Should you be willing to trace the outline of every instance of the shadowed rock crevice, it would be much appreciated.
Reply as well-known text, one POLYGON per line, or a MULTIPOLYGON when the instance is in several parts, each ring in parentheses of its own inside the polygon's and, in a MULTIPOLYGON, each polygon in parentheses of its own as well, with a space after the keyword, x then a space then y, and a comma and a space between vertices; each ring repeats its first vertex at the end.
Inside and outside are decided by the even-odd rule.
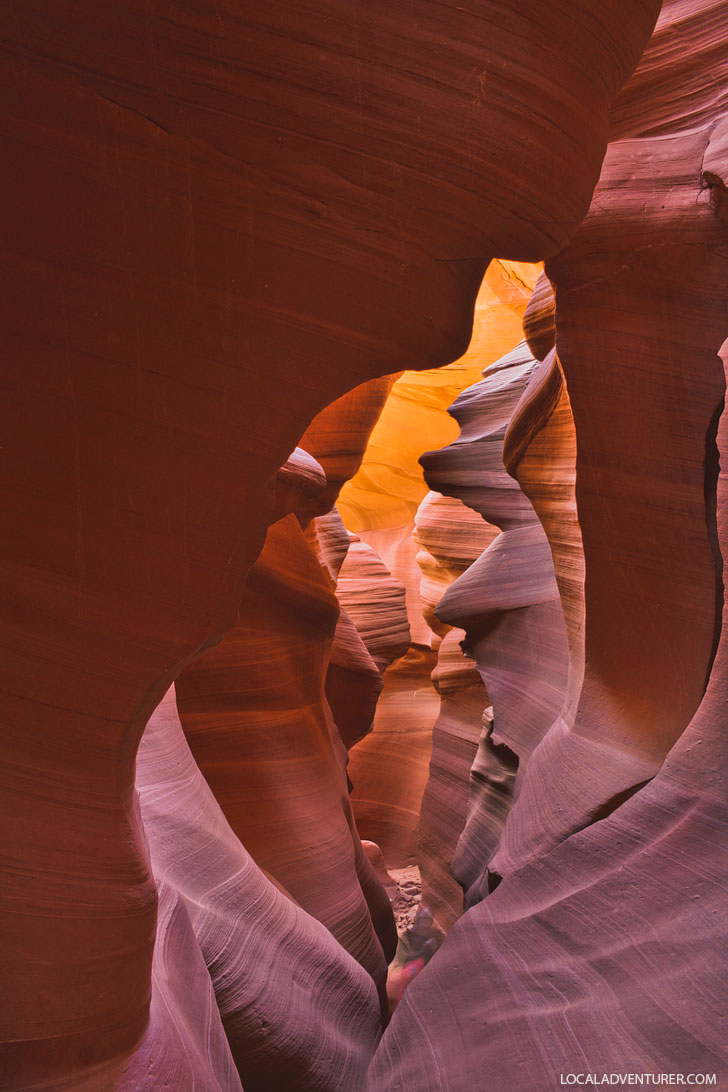
POLYGON ((596 809, 586 822, 576 827, 566 835, 566 839, 605 819, 649 784, 652 779, 650 778, 636 784, 615 794, 596 809))
POLYGON ((0 6, 3 246, 0 531, 0 786, 4 880, 0 924, 2 1079, 11 1092, 386 1092, 543 1092, 571 1072, 711 1074, 727 1089, 725 888, 728 655, 721 555, 727 550, 725 367, 715 358, 727 332, 728 53, 725 0, 506 0, 239 4, 32 0, 0 6), (392 1021, 386 969, 397 940, 385 866, 363 841, 362 789, 381 832, 382 852, 421 860, 422 905, 409 930, 392 1021), (526 299, 537 278, 525 262, 545 261, 518 344, 526 299))
POLYGON ((725 397, 717 407, 709 426, 706 438, 704 493, 706 509, 706 522, 714 560, 716 576, 715 621, 713 647, 706 677, 706 689, 708 684, 720 638, 725 594, 724 573, 724 563, 720 548, 717 523, 717 489, 720 470, 720 455, 717 443, 717 437, 720 421, 725 409, 725 397))

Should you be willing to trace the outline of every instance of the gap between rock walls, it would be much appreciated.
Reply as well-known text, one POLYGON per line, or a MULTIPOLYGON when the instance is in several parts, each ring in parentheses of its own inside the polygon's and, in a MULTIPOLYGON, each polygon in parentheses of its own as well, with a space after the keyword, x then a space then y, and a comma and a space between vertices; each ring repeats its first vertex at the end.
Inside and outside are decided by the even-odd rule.
POLYGON ((11 1092, 446 1092, 543 1092, 574 1083, 727 1087, 725 885, 728 862, 725 723, 726 373, 728 74, 725 0, 593 0, 362 5, 218 4, 93 6, 43 0, 0 10, 5 280, 0 306, 9 349, 1 376, 2 732, 0 736, 2 843, 0 1087, 11 1092))

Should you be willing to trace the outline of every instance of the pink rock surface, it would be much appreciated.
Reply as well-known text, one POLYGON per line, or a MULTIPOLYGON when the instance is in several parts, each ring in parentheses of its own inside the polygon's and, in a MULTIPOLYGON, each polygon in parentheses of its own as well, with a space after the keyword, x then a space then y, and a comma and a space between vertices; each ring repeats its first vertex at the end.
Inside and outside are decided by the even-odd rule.
POLYGON ((477 766, 473 770, 467 817, 451 865, 454 876, 467 889, 469 902, 483 897, 488 891, 488 865, 498 845, 503 824, 513 799, 515 768, 523 765, 562 709, 567 683, 568 644, 552 559, 545 533, 527 497, 505 470, 502 451, 508 423, 538 369, 525 344, 488 369, 483 380, 463 393, 450 410, 461 425, 461 436, 447 448, 422 456, 429 484, 449 494, 453 492, 490 522, 504 529, 478 559, 450 587, 436 611, 441 619, 466 631, 466 647, 471 650, 493 706, 493 724, 488 720, 480 734, 477 766))
POLYGON ((395 660, 404 655, 410 647, 410 633, 407 615, 404 585, 393 578, 375 551, 356 536, 351 536, 348 551, 339 571, 336 592, 339 602, 353 622, 377 667, 382 672, 395 660))
POLYGON ((193 926, 196 941, 212 976, 217 1001, 232 1055, 246 1091, 276 1088, 348 1092, 359 1085, 379 1031, 379 1007, 372 979, 317 920, 309 916, 261 871, 233 832, 195 763, 184 736, 171 689, 147 726, 137 756, 137 786, 153 872, 178 894, 193 926))
POLYGON ((688 724, 704 692, 715 649, 721 588, 714 523, 716 472, 715 429, 724 394, 724 377, 716 354, 725 334, 723 300, 728 281, 724 226, 710 188, 701 190, 700 171, 716 152, 718 164, 727 102, 719 65, 696 97, 679 113, 672 91, 687 49, 706 61, 715 50, 717 8, 666 3, 658 27, 633 82, 623 93, 614 118, 615 139, 610 146, 589 215, 571 245, 547 267, 556 287, 558 354, 565 373, 577 434, 576 495, 585 556, 584 624, 581 653, 572 642, 572 684, 586 662, 582 686, 570 686, 570 701, 526 771, 517 815, 512 813, 494 867, 502 874, 537 856, 613 807, 657 772, 668 749, 688 724), (682 288, 686 276, 692 285, 689 304, 682 288), (714 121, 691 126, 707 110, 714 121), (618 389, 629 393, 614 413, 618 389), (602 287, 609 283, 607 308, 602 287))
POLYGON ((432 740, 432 726, 438 714, 439 702, 429 680, 436 663, 436 652, 412 646, 407 654, 386 670, 384 690, 377 706, 372 732, 350 751, 349 774, 353 786, 352 801, 358 827, 363 838, 376 842, 381 848, 388 868, 398 868, 415 863, 421 799, 427 779, 432 740))
MULTIPOLYGON (((343 946, 361 962, 384 991, 385 957, 373 925, 387 903, 384 893, 370 910, 367 897, 376 886, 354 826, 336 727, 323 694, 326 667, 338 617, 338 605, 332 584, 293 513, 270 527, 264 549, 250 575, 241 605, 239 623, 220 644, 197 659, 180 677, 177 687, 180 716, 191 750, 232 828, 258 865, 268 871, 303 908, 326 925, 343 946)), ((390 910, 390 934, 382 938, 391 943, 393 933, 390 910)))
POLYGON ((529 498, 547 535, 563 610, 569 646, 569 674, 563 716, 570 720, 579 697, 584 675, 585 573, 584 551, 576 503, 576 433, 570 401, 557 355, 550 349, 516 407, 504 440, 503 462, 529 498))
POLYGON ((422 880, 422 901, 431 911, 439 927, 446 933, 463 910, 463 890, 451 873, 451 863, 467 817, 471 793, 470 774, 476 755, 487 698, 487 692, 473 660, 463 654, 460 643, 465 636, 463 630, 451 629, 440 644, 432 682, 440 698, 440 704, 432 735, 432 747, 428 777, 421 801, 417 854, 422 880))
POLYGON ((7 994, 13 998, 7 1079, 15 1090, 37 1079, 83 1082, 86 1069, 129 1052, 148 1027, 156 896, 133 803, 133 760, 145 723, 184 665, 234 624, 247 571, 260 549, 269 519, 269 481, 322 405, 372 376, 451 361, 465 346, 477 284, 490 254, 541 256, 564 245, 586 210, 605 144, 610 103, 637 60, 659 5, 650 0, 593 0, 565 9, 533 0, 515 11, 494 0, 472 11, 428 2, 407 10, 377 4, 345 19, 329 0, 311 10, 276 2, 249 13, 228 1, 170 10, 129 0, 103 9, 84 0, 72 7, 34 1, 2 9, 5 160, 13 166, 2 177, 7 288, 1 300, 13 365, 4 372, 3 598, 4 691, 3 808, 13 879, 3 939, 7 994))
MULTIPOLYGON (((725 1032, 724 874, 728 865, 725 712, 728 679, 727 614, 724 610, 722 634, 705 695, 693 719, 652 781, 608 816, 578 832, 503 881, 495 892, 460 919, 435 959, 407 991, 369 1071, 369 1089, 455 1090, 475 1088, 483 1072, 496 1084, 536 1092, 568 1073, 630 1073, 715 1074, 718 1089, 728 1085, 728 1055, 725 1032)), ((718 527, 723 555, 728 549, 728 480, 723 470, 718 485, 718 527)), ((728 451, 728 425, 722 417, 718 438, 721 453, 728 451)))
MULTIPOLYGON (((716 572, 728 548, 728 424, 718 412, 725 384, 715 357, 725 333, 726 239, 722 212, 728 165, 725 155, 725 53, 717 54, 725 5, 667 2, 646 57, 616 105, 614 135, 589 215, 570 247, 546 266, 556 288, 556 340, 576 424, 576 494, 584 548, 585 670, 580 692, 531 756, 494 865, 505 877, 494 892, 460 918, 437 956, 406 993, 369 1072, 369 1089, 465 1092, 486 1079, 498 1087, 540 1092, 570 1074, 711 1074, 719 1088, 728 1087, 725 1011, 724 876, 728 864, 725 713, 727 694, 726 610, 716 572), (716 629, 716 598, 724 611, 716 629)), ((557 564, 574 542, 553 507, 548 527, 557 564)), ((517 466, 529 489, 538 484, 530 446, 517 466)))
POLYGON ((460 644, 466 634, 440 621, 435 612, 444 592, 479 556, 498 534, 499 530, 455 498, 431 492, 421 504, 416 517, 417 539, 421 547, 418 560, 423 573, 420 590, 428 623, 443 636, 431 682, 440 696, 440 711, 433 728, 430 769, 421 807, 417 856, 422 878, 422 902, 432 913, 438 926, 446 932, 462 911, 463 893, 450 871, 451 862, 466 819, 471 791, 470 774, 479 741, 484 710, 489 703, 486 690, 473 660, 463 654, 460 644))

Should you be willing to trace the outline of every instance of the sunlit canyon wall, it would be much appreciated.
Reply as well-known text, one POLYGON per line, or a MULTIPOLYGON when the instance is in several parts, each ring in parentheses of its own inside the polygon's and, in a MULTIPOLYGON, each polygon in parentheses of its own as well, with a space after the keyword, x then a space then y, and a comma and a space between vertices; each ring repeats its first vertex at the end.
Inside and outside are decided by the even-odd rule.
POLYGON ((728 282, 725 2, 636 0, 360 6, 317 4, 61 5, 33 0, 2 9, 4 171, 2 657, 3 728, 2 1087, 12 1092, 202 1092, 295 1089, 348 1092, 458 1092, 485 1087, 541 1092, 569 1073, 714 1073, 726 1089, 726 651, 722 628, 726 516, 723 346, 728 282), (396 940, 389 900, 361 843, 356 819, 357 776, 393 858, 420 861, 424 891, 447 938, 388 1019, 384 974, 396 940), (482 309, 465 359, 480 281, 520 323, 535 277, 512 279, 513 264, 545 261, 545 274, 512 342, 477 349, 496 300, 482 309), (437 726, 430 738, 386 743, 411 671, 437 726), (398 398, 402 415, 380 464, 401 444, 411 468, 385 489, 366 460, 398 398), (362 461, 382 518, 356 522, 356 494, 337 494, 362 461), (473 372, 420 393, 411 375, 453 363, 473 372), (454 417, 437 439, 423 436, 430 400, 454 417))

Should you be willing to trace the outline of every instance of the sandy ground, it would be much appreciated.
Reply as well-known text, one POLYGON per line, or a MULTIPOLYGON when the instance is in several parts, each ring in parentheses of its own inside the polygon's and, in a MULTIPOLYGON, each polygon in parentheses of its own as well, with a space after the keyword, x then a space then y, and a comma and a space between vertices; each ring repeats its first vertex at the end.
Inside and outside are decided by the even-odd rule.
POLYGON ((419 869, 415 864, 401 869, 387 869, 389 874, 396 882, 397 886, 396 893, 390 894, 399 937, 412 928, 415 916, 420 904, 421 892, 421 881, 419 869))

